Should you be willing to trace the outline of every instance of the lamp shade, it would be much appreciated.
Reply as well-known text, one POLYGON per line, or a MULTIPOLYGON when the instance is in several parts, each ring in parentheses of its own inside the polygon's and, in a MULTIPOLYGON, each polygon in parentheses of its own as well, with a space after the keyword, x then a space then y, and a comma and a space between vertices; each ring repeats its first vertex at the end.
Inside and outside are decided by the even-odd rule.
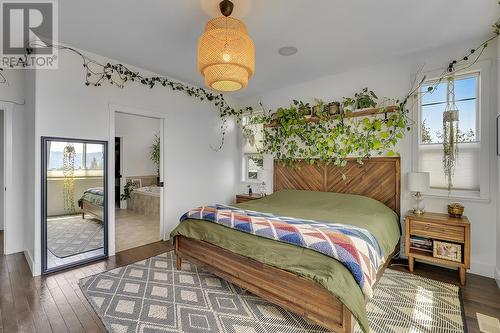
POLYGON ((220 91, 230 92, 239 90, 247 86, 249 79, 253 76, 255 68, 255 53, 253 41, 248 35, 244 23, 236 19, 229 17, 217 17, 207 22, 204 32, 200 38, 198 44, 198 69, 204 77, 206 85, 211 88, 220 91))
POLYGON ((413 173, 409 173, 408 176, 408 190, 411 192, 425 192, 429 190, 430 182, 430 174, 427 172, 417 172, 413 173))

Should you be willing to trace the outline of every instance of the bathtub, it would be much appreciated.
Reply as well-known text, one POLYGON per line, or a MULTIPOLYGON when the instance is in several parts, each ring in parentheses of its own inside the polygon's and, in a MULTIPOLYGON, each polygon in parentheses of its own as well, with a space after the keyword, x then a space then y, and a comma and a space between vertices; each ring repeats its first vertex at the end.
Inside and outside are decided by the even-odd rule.
POLYGON ((160 194, 161 188, 156 186, 148 186, 135 189, 131 192, 130 197, 127 201, 127 210, 133 211, 142 215, 154 217, 159 217, 160 213, 160 194))
POLYGON ((144 195, 148 195, 157 197, 161 197, 160 196, 161 187, 155 186, 146 186, 148 187, 143 187, 135 189, 134 189, 132 193, 139 193, 144 195))

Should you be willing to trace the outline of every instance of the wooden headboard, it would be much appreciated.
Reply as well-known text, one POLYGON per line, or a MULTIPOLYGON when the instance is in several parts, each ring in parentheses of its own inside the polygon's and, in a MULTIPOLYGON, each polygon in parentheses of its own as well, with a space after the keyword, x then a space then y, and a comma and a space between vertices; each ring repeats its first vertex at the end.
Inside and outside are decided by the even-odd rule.
POLYGON ((400 215, 400 161, 399 157, 377 157, 363 160, 363 165, 358 164, 356 159, 349 159, 346 167, 337 167, 332 164, 320 163, 316 163, 312 165, 302 160, 297 160, 295 167, 287 167, 277 161, 274 162, 274 191, 278 191, 284 189, 291 189, 355 194, 369 197, 377 200, 383 203, 400 215), (346 180, 342 179, 342 174, 346 175, 346 180))

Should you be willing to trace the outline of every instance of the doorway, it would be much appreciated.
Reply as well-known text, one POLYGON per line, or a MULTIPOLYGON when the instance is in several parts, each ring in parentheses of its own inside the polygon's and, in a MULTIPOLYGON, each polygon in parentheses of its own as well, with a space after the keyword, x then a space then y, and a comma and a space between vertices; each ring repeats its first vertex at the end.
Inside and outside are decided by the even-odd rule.
POLYGON ((115 134, 115 185, 115 248, 117 252, 156 242, 162 240, 161 229, 161 215, 163 191, 160 180, 161 146, 162 119, 149 116, 120 112, 114 112, 115 134))
POLYGON ((115 137, 114 145, 115 167, 114 171, 115 183, 115 207, 119 208, 121 200, 120 199, 121 189, 120 187, 122 175, 121 174, 121 138, 119 137, 115 137))

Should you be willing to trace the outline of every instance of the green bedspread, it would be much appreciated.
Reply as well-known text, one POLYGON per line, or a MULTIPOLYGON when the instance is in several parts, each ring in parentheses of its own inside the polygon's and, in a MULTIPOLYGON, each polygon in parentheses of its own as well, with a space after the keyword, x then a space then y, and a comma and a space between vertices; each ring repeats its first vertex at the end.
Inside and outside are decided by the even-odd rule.
MULTIPOLYGON (((361 290, 348 270, 337 260, 312 250, 245 233, 216 224, 210 222, 190 219, 182 222, 171 232, 171 237, 180 235, 199 240, 205 241, 244 256, 254 259, 258 261, 299 275, 317 282, 339 298, 350 310, 365 332, 369 331, 365 305, 365 300, 361 290)), ((352 225, 364 228, 370 231, 378 241, 386 258, 392 253, 400 238, 399 220, 396 213, 378 201, 365 197, 353 195, 333 193, 290 190, 283 190, 258 200, 251 201, 236 205, 240 208, 286 216, 352 225)))
POLYGON ((99 206, 104 206, 104 196, 102 195, 91 193, 85 192, 80 200, 85 200, 99 206))

